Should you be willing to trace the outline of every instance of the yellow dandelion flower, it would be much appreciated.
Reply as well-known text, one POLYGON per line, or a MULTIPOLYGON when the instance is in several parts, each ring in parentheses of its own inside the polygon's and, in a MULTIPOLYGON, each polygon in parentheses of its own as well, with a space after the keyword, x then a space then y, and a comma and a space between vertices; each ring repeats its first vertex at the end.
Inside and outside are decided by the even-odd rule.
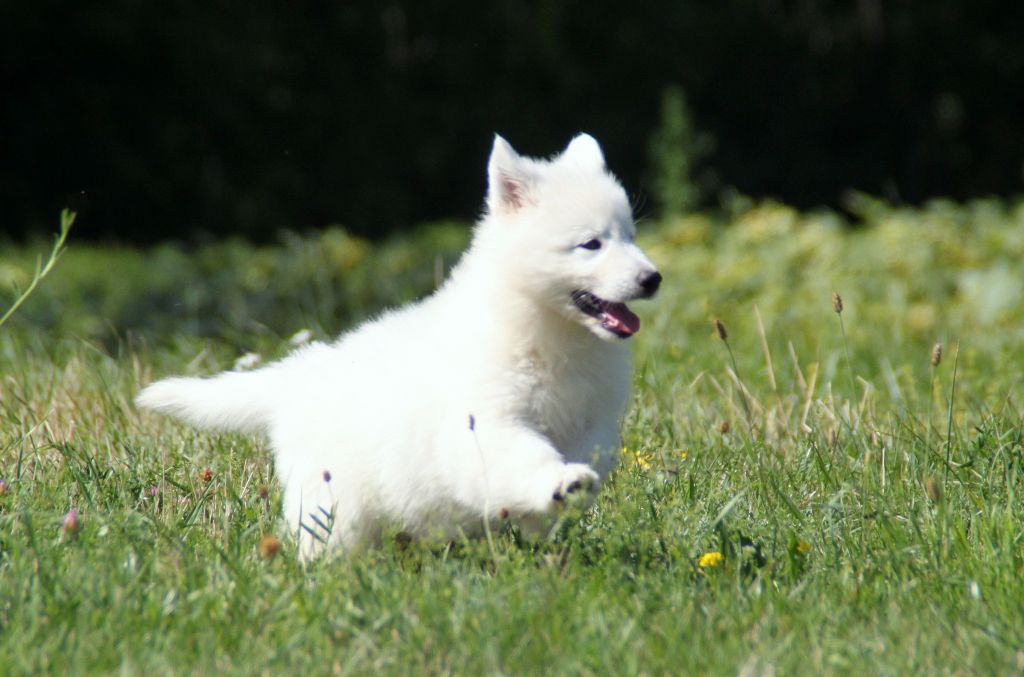
POLYGON ((647 470, 651 468, 651 462, 653 458, 653 452, 644 452, 640 450, 631 450, 627 447, 623 447, 622 452, 623 457, 633 465, 643 470, 647 470))
POLYGON ((680 460, 686 460, 688 457, 688 451, 686 450, 683 450, 679 451, 679 456, 680 460))
POLYGON ((724 556, 719 551, 713 551, 702 554, 698 561, 698 566, 702 567, 716 567, 724 560, 724 556))

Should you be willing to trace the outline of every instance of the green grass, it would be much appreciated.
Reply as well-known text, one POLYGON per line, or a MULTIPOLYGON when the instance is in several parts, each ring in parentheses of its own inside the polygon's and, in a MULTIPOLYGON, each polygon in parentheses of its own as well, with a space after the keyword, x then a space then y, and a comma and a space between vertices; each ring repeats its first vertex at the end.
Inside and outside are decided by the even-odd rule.
MULTIPOLYGON (((264 443, 247 436, 202 434, 132 408, 139 385, 166 373, 213 373, 250 349, 270 358, 287 352, 289 335, 306 326, 322 337, 432 288, 438 267, 452 264, 467 235, 451 224, 373 247, 336 231, 258 249, 235 241, 190 253, 169 245, 141 252, 72 244, 57 266, 0 332, 0 649, 4 673, 190 672, 301 673, 887 674, 1012 674, 1024 669, 1024 461, 1021 347, 1024 343, 1024 203, 935 203, 914 211, 857 197, 858 223, 851 228, 831 213, 802 214, 773 203, 742 206, 728 219, 695 216, 647 225, 643 240, 667 279, 657 300, 638 308, 645 326, 636 340, 636 395, 625 424, 623 462, 588 513, 568 516, 548 540, 524 544, 510 531, 445 547, 395 542, 356 556, 298 565, 289 539, 275 558, 260 557, 261 536, 278 532, 279 492, 264 443), (61 525, 69 508, 78 509, 79 529, 69 534, 61 525), (711 326, 716 317, 728 327, 730 354, 711 326), (831 305, 834 290, 843 297, 842 330, 831 305), (945 346, 941 365, 928 363, 935 342, 945 346), (724 555, 717 566, 697 565, 709 551, 724 555)), ((0 290, 30 279, 36 248, 0 248, 0 290)))

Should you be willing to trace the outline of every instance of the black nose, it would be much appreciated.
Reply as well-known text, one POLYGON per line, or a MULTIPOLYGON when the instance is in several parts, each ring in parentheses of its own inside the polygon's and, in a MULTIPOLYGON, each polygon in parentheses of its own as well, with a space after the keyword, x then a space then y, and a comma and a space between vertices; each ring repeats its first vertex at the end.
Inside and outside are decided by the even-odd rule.
POLYGON ((648 298, 654 296, 658 289, 662 280, 662 276, 656 271, 647 275, 641 279, 640 284, 643 290, 643 296, 648 298))

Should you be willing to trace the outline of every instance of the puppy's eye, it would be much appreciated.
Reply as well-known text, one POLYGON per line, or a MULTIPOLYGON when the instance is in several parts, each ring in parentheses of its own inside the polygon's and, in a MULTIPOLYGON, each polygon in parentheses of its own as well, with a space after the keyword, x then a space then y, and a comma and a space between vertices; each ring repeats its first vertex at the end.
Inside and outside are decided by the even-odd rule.
POLYGON ((600 240, 595 238, 596 239, 591 239, 577 246, 581 248, 589 250, 597 250, 601 248, 602 244, 600 240))

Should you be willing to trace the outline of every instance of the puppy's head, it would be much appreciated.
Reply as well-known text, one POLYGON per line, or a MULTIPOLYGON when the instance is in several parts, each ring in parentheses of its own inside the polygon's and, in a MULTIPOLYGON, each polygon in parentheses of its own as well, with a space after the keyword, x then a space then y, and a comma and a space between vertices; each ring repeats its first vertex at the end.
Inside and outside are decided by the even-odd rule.
POLYGON ((607 171, 601 147, 590 135, 582 134, 574 138, 562 153, 546 161, 520 156, 501 136, 495 137, 488 168, 487 215, 477 236, 493 243, 504 252, 500 257, 512 280, 531 297, 562 314, 567 319, 583 325, 600 338, 610 340, 628 338, 639 330, 640 320, 625 303, 654 295, 662 279, 653 264, 635 243, 635 226, 628 199, 620 183, 607 171))

